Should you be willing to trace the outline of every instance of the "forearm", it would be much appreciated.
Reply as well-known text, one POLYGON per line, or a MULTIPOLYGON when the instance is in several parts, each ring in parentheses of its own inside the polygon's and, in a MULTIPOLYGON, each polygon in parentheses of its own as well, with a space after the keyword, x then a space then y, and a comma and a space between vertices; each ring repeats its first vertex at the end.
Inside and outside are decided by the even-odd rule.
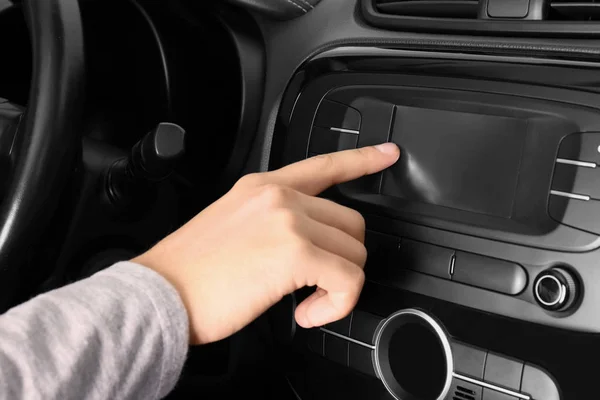
POLYGON ((45 398, 75 399, 138 398, 150 399, 164 397, 175 385, 184 362, 189 339, 187 314, 177 292, 167 281, 155 272, 132 263, 121 263, 87 279, 37 297, 9 311, 0 317, 0 398, 45 398))

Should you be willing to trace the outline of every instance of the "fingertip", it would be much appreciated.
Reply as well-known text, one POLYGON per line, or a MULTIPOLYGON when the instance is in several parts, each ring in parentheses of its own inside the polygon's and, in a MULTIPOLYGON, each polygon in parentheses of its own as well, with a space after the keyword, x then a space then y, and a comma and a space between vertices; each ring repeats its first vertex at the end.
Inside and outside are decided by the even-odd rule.
POLYGON ((307 315, 307 310, 313 302, 326 295, 327 293, 326 291, 318 287, 312 294, 299 304, 295 311, 295 317, 297 324, 306 329, 314 327, 315 325, 311 323, 311 321, 307 315))
POLYGON ((310 325, 306 315, 305 308, 307 307, 300 308, 300 307, 296 309, 295 314, 295 319, 297 324, 301 327, 305 329, 309 329, 313 327, 310 325))
POLYGON ((378 151, 384 154, 389 157, 394 157, 394 162, 398 160, 400 156, 400 150, 398 146, 394 143, 390 142, 386 142, 388 143, 384 143, 374 146, 378 151))
POLYGON ((346 315, 341 315, 339 310, 333 305, 330 299, 327 297, 322 297, 312 302, 307 306, 304 314, 305 322, 311 327, 319 327, 341 319, 346 315))

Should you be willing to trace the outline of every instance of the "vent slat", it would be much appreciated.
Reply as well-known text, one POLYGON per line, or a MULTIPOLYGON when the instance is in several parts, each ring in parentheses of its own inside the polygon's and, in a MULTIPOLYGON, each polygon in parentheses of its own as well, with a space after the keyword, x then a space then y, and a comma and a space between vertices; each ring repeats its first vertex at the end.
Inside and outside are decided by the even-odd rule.
POLYGON ((475 391, 472 390, 459 385, 458 386, 457 384, 455 392, 454 390, 453 400, 475 400, 475 391))
POLYGON ((397 1, 388 0, 378 2, 377 8, 383 13, 413 17, 440 18, 473 19, 477 18, 478 8, 478 1, 472 0, 413 0, 397 1))
POLYGON ((457 390, 463 392, 467 393, 471 395, 474 395, 475 393, 476 392, 472 390, 459 385, 457 385, 457 390))
POLYGON ((471 395, 469 395, 456 391, 458 392, 455 392, 454 396, 453 396, 455 400, 475 400, 475 397, 471 395))
POLYGON ((568 20, 579 21, 600 20, 600 3, 596 2, 574 1, 568 1, 562 0, 560 1, 554 1, 550 3, 551 11, 550 17, 554 20, 568 20))

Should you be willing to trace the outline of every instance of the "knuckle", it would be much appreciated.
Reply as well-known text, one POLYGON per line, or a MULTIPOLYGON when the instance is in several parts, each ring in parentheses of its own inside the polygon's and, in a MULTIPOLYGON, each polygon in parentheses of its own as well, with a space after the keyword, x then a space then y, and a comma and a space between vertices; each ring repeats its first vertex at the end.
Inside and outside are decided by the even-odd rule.
MULTIPOLYGON (((284 232, 290 232, 295 234, 298 230, 300 223, 300 217, 296 213, 289 209, 281 208, 275 214, 275 222, 280 230, 284 232)), ((293 237, 296 238, 296 236, 293 237)))
POLYGON ((372 152, 370 151, 374 150, 370 147, 361 147, 363 148, 358 148, 356 149, 357 155, 359 155, 361 158, 368 159, 372 156, 372 152))
POLYGON ((366 227, 366 222, 362 214, 359 212, 355 210, 351 209, 351 213, 353 217, 354 223, 356 227, 357 231, 364 235, 364 234, 366 227))
MULTIPOLYGON (((376 157, 375 153, 377 150, 370 146, 366 147, 358 148, 356 150, 356 154, 363 160, 359 162, 363 162, 367 164, 376 157)), ((367 174, 366 170, 364 174, 367 174)))
POLYGON ((365 282, 365 274, 363 269, 357 266, 353 266, 349 271, 347 275, 347 280, 345 283, 347 287, 349 293, 353 295, 355 294, 358 296, 365 282))
POLYGON ((333 155, 331 154, 321 154, 323 155, 318 155, 314 157, 315 164, 316 163, 318 163, 319 169, 328 170, 333 168, 335 164, 335 160, 333 155))
POLYGON ((355 284, 358 291, 359 293, 362 288, 365 282, 365 274, 363 269, 361 268, 354 268, 354 273, 352 278, 352 282, 355 284))
POLYGON ((304 268, 306 264, 306 261, 312 259, 313 255, 313 247, 311 242, 297 235, 292 235, 288 240, 287 253, 291 261, 290 265, 295 265, 300 268, 304 268))
POLYGON ((261 187, 260 192, 260 198, 264 206, 270 208, 280 208, 289 202, 290 195, 290 191, 286 188, 282 186, 274 184, 268 184, 261 187))
POLYGON ((252 187, 260 185, 263 181, 263 174, 259 173, 252 173, 244 176, 239 179, 236 185, 236 186, 241 187, 252 187))
POLYGON ((365 266, 367 260, 368 254, 366 247, 363 245, 361 245, 359 249, 359 258, 360 265, 358 266, 364 267, 364 264, 365 266))

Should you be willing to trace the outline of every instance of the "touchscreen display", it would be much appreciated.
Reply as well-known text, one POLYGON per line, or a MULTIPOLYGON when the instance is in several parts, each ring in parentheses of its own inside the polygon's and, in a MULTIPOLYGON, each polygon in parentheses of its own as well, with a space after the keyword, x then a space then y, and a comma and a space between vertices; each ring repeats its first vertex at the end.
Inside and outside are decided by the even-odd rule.
POLYGON ((499 217, 510 218, 518 181, 523 148, 527 134, 527 120, 501 116, 401 106, 397 106, 390 139, 401 147, 403 153, 398 163, 383 174, 381 194, 399 197, 412 201, 422 202, 499 217))

